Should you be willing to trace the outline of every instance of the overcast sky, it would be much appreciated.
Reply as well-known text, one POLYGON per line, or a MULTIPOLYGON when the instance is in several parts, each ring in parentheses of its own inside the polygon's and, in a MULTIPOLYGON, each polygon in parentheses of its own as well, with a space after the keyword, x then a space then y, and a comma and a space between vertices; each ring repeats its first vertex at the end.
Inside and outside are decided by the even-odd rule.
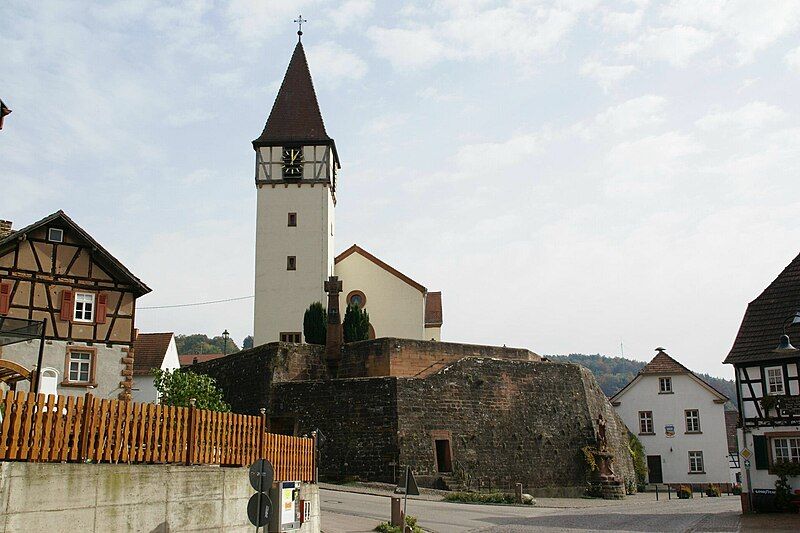
MULTIPOLYGON (((733 341, 745 308, 799 251, 800 92, 800 1, 702 1, 375 1, 89 2, 5 1, 0 9, 0 96, 13 111, 0 135, 0 216, 21 226, 62 208, 154 289, 139 306, 169 305, 252 295, 255 221, 254 154, 250 142, 261 132, 297 38, 292 21, 300 11, 307 20, 303 38, 327 130, 336 141, 342 163, 337 208, 337 253, 355 242, 432 290, 443 290, 443 340, 523 346, 542 354, 579 352, 618 355, 649 361, 658 345, 692 369, 729 377, 733 371, 721 364, 733 341)), ((252 299, 217 305, 137 312, 141 330, 218 334, 226 327, 237 342, 252 331, 252 299)))

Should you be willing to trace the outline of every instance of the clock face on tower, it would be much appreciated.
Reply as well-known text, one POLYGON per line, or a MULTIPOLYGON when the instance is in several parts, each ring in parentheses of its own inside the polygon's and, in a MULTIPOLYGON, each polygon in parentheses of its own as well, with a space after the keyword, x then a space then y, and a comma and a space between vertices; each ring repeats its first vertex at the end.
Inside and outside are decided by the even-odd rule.
POLYGON ((297 178, 302 177, 303 167, 303 162, 302 147, 283 147, 282 161, 283 177, 288 178, 297 178))

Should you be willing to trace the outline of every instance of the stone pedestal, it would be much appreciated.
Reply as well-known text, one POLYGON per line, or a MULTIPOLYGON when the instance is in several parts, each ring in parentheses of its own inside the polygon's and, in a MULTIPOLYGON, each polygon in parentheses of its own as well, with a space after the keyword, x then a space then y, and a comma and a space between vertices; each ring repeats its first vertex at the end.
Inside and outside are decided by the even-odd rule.
POLYGON ((611 464, 613 459, 613 454, 606 451, 600 451, 595 454, 596 460, 598 464, 599 474, 603 499, 624 499, 626 494, 624 483, 622 479, 614 474, 611 468, 611 464))

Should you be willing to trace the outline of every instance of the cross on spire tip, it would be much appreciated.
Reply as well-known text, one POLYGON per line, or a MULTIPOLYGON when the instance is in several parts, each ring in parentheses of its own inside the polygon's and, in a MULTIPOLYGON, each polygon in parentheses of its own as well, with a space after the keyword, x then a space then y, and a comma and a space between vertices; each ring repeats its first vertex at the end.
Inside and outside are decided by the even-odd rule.
POLYGON ((298 29, 297 33, 298 37, 298 41, 300 41, 303 34, 302 29, 302 24, 308 20, 302 18, 304 17, 300 14, 299 14, 297 20, 296 18, 293 22, 298 24, 298 29))

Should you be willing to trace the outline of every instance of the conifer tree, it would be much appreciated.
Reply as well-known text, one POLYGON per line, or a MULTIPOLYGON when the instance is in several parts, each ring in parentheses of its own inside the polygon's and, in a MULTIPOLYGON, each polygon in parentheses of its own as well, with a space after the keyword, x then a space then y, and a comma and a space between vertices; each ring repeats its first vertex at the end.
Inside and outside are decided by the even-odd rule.
POLYGON ((313 302, 305 312, 304 317, 303 326, 305 341, 310 344, 324 345, 326 343, 327 321, 327 313, 320 302, 313 302))
POLYGON ((343 330, 344 342, 350 343, 369 339, 369 316, 366 310, 362 310, 356 305, 348 304, 343 323, 343 330))

